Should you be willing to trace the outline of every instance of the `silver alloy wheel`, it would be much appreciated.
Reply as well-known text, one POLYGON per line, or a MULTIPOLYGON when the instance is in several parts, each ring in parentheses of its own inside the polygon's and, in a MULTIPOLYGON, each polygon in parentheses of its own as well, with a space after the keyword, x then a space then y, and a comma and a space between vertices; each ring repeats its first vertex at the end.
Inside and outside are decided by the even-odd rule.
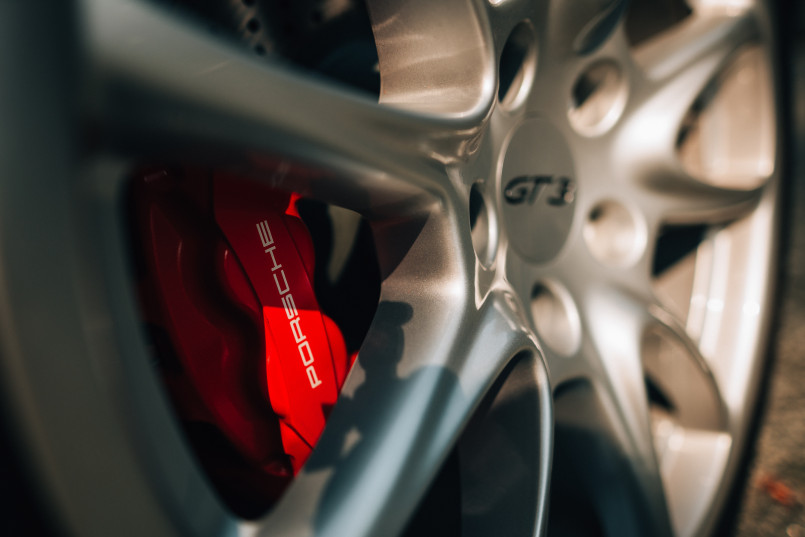
POLYGON ((619 23, 624 2, 538 2, 530 0, 369 2, 382 76, 381 104, 284 67, 256 61, 148 2, 133 0, 38 3, 17 0, 0 4, 0 54, 8 74, 0 92, 0 244, 2 248, 2 392, 19 444, 60 527, 80 535, 398 535, 456 442, 461 456, 465 534, 539 535, 546 532, 552 459, 577 473, 554 473, 554 489, 571 489, 608 535, 704 535, 712 529, 743 452, 768 334, 776 263, 781 144, 772 86, 748 91, 758 99, 758 132, 737 155, 717 146, 735 127, 729 103, 700 120, 687 142, 679 138, 695 104, 724 86, 737 60, 774 78, 774 38, 767 6, 751 2, 701 1, 687 20, 634 50, 619 23), (131 288, 120 197, 131 163, 158 157, 183 158, 247 171, 271 184, 359 212, 372 223, 383 277, 380 308, 315 454, 277 506, 261 521, 243 524, 226 513, 189 454, 149 365, 131 288), (662 231, 680 223, 706 226, 705 240, 672 271, 654 278, 655 249, 662 231), (278 154, 328 171, 298 179, 267 163, 278 154), (646 376, 670 404, 649 404, 646 376))

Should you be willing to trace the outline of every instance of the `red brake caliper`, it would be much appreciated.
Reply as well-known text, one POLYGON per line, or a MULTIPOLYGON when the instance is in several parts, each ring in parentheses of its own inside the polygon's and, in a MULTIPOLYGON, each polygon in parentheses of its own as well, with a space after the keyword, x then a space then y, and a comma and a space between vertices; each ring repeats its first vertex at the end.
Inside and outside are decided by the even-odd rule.
POLYGON ((168 389, 183 422, 210 424, 220 431, 248 464, 261 470, 263 481, 260 487, 272 499, 277 497, 306 460, 319 437, 351 364, 338 326, 320 311, 313 288, 314 253, 311 237, 295 209, 296 197, 233 177, 213 176, 187 169, 177 175, 161 169, 138 177, 133 188, 134 213, 145 270, 140 278, 145 320, 163 338, 155 343, 161 356, 173 361, 162 368, 168 389))

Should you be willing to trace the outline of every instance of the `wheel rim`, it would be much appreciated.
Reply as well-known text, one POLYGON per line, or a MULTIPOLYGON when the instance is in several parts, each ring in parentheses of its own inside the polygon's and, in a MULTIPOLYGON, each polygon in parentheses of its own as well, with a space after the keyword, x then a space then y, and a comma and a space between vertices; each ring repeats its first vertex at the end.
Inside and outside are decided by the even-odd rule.
MULTIPOLYGON (((44 19, 22 2, 5 7, 6 51, 29 49, 32 56, 4 58, 20 70, 1 101, 7 119, 3 150, 3 371, 8 405, 38 481, 66 527, 78 533, 214 534, 239 529, 259 533, 353 535, 398 534, 457 440, 466 473, 485 421, 473 413, 485 407, 518 456, 520 502, 491 501, 474 511, 465 505, 464 533, 487 534, 505 520, 512 535, 544 533, 555 421, 557 429, 554 489, 582 495, 605 533, 697 535, 711 529, 737 467, 756 391, 770 315, 775 265, 780 144, 752 158, 772 162, 753 184, 718 183, 706 162, 692 168, 690 152, 679 154, 679 132, 690 110, 748 44, 757 47, 761 68, 773 70, 771 27, 764 5, 695 6, 691 18, 634 50, 620 26, 622 2, 603 8, 520 1, 369 4, 380 60, 381 104, 280 67, 255 61, 147 3, 92 0, 73 7, 62 4, 44 19), (159 157, 182 158, 244 170, 262 181, 362 213, 373 225, 383 279, 380 307, 343 394, 310 461, 275 509, 259 522, 243 525, 225 513, 190 456, 150 369, 136 321, 119 200, 131 161, 159 157), (701 224, 707 234, 677 273, 652 276, 659 235, 670 225, 701 224), (299 178, 277 173, 277 154, 327 171, 299 178), (563 468, 583 472, 585 456, 620 476, 615 487, 607 471, 587 472, 574 493, 563 468), (20 30, 36 21, 48 28, 59 54, 20 30), (674 411, 649 404, 646 374, 674 411), (678 292, 678 280, 692 275, 690 290, 678 292), (46 159, 27 148, 46 146, 46 159)), ((503 487, 505 471, 486 477, 476 469, 480 484, 503 487)), ((778 129, 773 106, 760 118, 778 129)))

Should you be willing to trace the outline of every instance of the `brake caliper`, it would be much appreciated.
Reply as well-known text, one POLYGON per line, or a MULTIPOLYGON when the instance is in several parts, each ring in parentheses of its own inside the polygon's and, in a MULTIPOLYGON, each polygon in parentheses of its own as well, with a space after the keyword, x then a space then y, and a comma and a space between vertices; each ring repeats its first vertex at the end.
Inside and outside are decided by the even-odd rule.
POLYGON ((249 475, 248 479, 267 496, 275 499, 304 464, 321 433, 351 363, 339 327, 319 309, 313 286, 314 254, 311 236, 296 210, 297 197, 239 178, 189 170, 178 173, 160 170, 142 174, 134 183, 132 195, 136 232, 143 262, 139 281, 144 313, 169 393, 183 422, 215 427, 227 439, 240 458, 237 464, 216 461, 216 453, 202 461, 214 475, 232 481, 236 474, 249 475), (260 469, 262 477, 257 478, 242 466, 260 469))

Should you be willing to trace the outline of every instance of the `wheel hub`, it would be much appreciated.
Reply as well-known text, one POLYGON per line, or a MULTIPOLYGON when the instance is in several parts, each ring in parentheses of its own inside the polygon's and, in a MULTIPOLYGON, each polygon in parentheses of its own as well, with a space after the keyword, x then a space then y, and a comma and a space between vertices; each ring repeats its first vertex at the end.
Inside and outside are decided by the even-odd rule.
POLYGON ((542 263, 554 258, 563 247, 570 233, 574 216, 577 185, 571 152, 561 133, 546 119, 528 119, 519 125, 514 131, 507 146, 501 174, 502 186, 503 219, 513 247, 520 255, 533 262, 542 263))

